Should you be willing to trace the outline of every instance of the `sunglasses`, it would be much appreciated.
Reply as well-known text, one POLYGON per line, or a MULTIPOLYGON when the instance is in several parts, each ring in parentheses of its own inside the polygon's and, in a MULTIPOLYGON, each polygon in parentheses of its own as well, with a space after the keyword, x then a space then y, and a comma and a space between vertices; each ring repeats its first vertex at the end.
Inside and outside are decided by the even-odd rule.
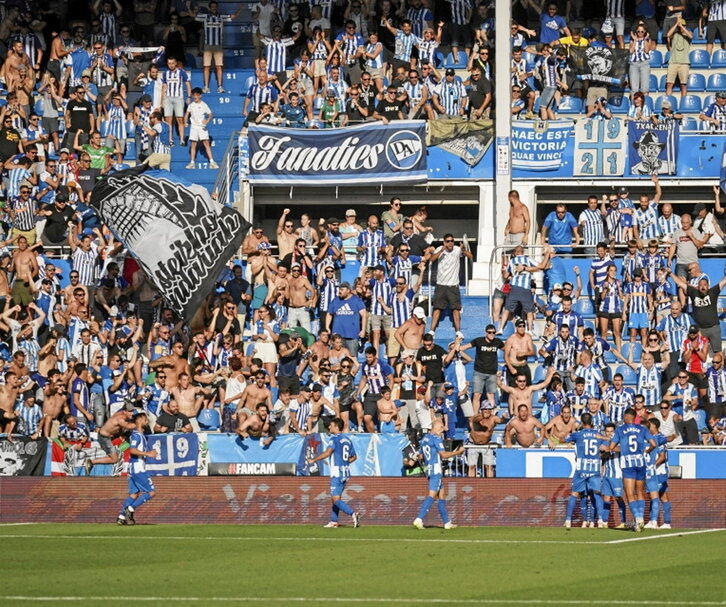
POLYGON ((495 330, 487 330, 486 333, 489 334, 495 334, 495 330))
POLYGON ((396 282, 396 285, 401 286, 405 286, 406 284, 406 282, 396 282))
POLYGON ((341 365, 341 369, 350 369, 351 367, 351 365, 341 365))
POLYGON ((681 379, 688 379, 688 376, 686 375, 679 375, 678 378, 681 379))
POLYGON ((444 242, 447 243, 454 242, 454 239, 445 239, 444 242))
POLYGON ((671 407, 666 406, 662 406, 658 408, 660 408, 660 410, 667 410, 671 407))

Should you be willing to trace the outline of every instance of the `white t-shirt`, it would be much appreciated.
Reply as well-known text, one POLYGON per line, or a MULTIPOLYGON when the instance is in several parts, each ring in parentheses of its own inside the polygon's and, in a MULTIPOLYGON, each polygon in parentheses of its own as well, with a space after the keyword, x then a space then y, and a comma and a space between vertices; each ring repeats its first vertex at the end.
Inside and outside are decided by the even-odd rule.
POLYGON ((311 20, 309 23, 309 28, 312 33, 315 27, 319 27, 324 32, 330 30, 331 26, 330 21, 326 18, 322 17, 319 19, 311 20))
POLYGON ((189 104, 188 109, 190 117, 190 124, 194 127, 207 128, 203 121, 212 113, 209 107, 203 100, 199 102, 193 102, 189 104))
POLYGON ((460 258, 462 254, 461 248, 456 244, 451 251, 447 251, 443 246, 440 248, 441 253, 438 259, 437 274, 437 284, 444 286, 459 286, 459 278, 460 258))
POLYGON ((257 23, 258 31, 264 36, 271 37, 271 28, 270 28, 272 17, 275 11, 275 7, 270 1, 264 5, 258 2, 252 9, 252 13, 257 13, 257 23))

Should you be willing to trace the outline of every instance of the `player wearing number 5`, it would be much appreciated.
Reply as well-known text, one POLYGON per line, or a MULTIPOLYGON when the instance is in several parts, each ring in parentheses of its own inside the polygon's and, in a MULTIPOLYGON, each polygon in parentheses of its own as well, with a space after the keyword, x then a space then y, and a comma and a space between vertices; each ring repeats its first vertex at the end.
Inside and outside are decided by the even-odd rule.
POLYGON ((635 520, 635 532, 641 532, 644 526, 645 492, 646 463, 645 455, 656 448, 656 443, 652 436, 645 427, 634 423, 636 414, 634 408, 627 408, 623 415, 623 424, 617 428, 607 448, 611 451, 619 449, 624 491, 632 515, 635 520))
POLYGON ((442 482, 442 459, 446 459, 460 455, 465 451, 463 445, 454 451, 445 451, 442 436, 444 429, 444 423, 438 418, 433 424, 431 431, 423 437, 420 443, 421 451, 429 481, 428 490, 428 495, 423 502, 416 519, 413 522, 413 526, 418 529, 424 529, 423 520, 431 507, 434 501, 438 499, 438 510, 444 525, 444 529, 452 529, 456 527, 449 519, 442 482))
POLYGON ((344 426, 343 421, 339 418, 334 418, 330 423, 329 431, 332 435, 330 446, 317 457, 307 460, 309 465, 332 456, 330 467, 331 519, 324 527, 329 528, 339 528, 338 518, 340 510, 352 517, 354 527, 360 527, 360 513, 352 510, 348 504, 341 499, 347 482, 350 477, 350 466, 357 458, 351 439, 341 434, 344 426))
POLYGON ((146 469, 145 458, 157 458, 157 453, 154 449, 147 451, 147 439, 143 431, 148 422, 146 412, 137 412, 133 422, 135 427, 132 431, 130 437, 130 453, 128 483, 128 491, 129 495, 123 503, 117 519, 117 525, 131 525, 135 524, 134 514, 136 509, 154 497, 155 488, 149 473, 146 469))

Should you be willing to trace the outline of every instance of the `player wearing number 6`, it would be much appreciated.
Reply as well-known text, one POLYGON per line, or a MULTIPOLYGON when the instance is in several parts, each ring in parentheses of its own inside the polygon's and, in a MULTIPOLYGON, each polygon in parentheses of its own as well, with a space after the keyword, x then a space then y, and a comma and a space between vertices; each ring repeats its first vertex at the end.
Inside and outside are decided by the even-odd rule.
POLYGON ((331 520, 323 527, 328 528, 339 528, 338 518, 340 510, 352 517, 354 527, 360 527, 360 512, 354 512, 347 503, 341 499, 347 482, 350 477, 350 466, 357 458, 351 439, 341 434, 344 426, 343 421, 339 418, 334 418, 330 423, 329 431, 332 435, 329 447, 319 455, 314 458, 307 460, 309 465, 332 456, 330 465, 331 520))
POLYGON ((444 423, 438 418, 433 424, 431 431, 424 436, 420 443, 421 451, 429 481, 429 492, 422 505, 416 518, 413 522, 413 526, 418 529, 424 529, 423 520, 434 502, 438 499, 438 510, 444 525, 444 529, 452 529, 456 527, 449 519, 442 482, 442 468, 441 461, 461 454, 465 451, 463 445, 454 451, 445 451, 442 436, 444 429, 444 423))
POLYGON ((644 426, 634 424, 636 414, 634 408, 627 408, 623 414, 623 424, 617 428, 609 444, 609 451, 619 449, 624 491, 632 515, 635 520, 635 532, 641 532, 644 526, 645 492, 646 465, 645 454, 656 448, 656 443, 652 436, 644 426))
POLYGON ((130 455, 128 481, 128 489, 129 495, 123 503, 117 519, 117 525, 135 525, 134 513, 136 509, 154 497, 155 488, 149 473, 146 469, 145 458, 155 458, 159 454, 154 450, 146 451, 147 445, 147 440, 143 430, 149 421, 145 412, 137 412, 133 421, 135 427, 131 432, 129 449, 130 455))

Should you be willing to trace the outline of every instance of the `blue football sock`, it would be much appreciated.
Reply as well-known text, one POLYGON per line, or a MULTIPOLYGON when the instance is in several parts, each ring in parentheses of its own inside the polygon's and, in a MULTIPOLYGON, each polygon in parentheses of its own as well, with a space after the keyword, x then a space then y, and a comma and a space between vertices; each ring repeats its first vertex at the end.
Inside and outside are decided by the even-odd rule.
POLYGON ((348 515, 352 515, 354 511, 350 508, 347 503, 340 499, 338 499, 335 503, 335 504, 340 510, 341 511, 348 515))
POLYGON ((568 500, 566 514, 566 520, 571 520, 578 499, 574 496, 570 496, 568 500))
POLYGON ((621 522, 623 523, 626 521, 627 515, 626 506, 624 501, 621 497, 617 501, 618 507, 619 509, 621 522))
POLYGON ((608 522, 610 518, 610 513, 611 503, 609 499, 607 499, 602 501, 602 519, 606 522, 608 522))
POLYGON ((120 514, 120 515, 124 515, 125 513, 126 508, 130 506, 133 502, 134 500, 135 499, 129 496, 124 501, 121 507, 120 514))
POLYGON ((668 502, 662 502, 663 510, 663 518, 664 524, 671 524, 671 502, 667 501, 668 502))
POLYGON ((661 507, 661 503, 659 498, 655 498, 651 500, 650 516, 649 520, 657 522, 659 517, 661 507))
POLYGON ((331 521, 333 522, 337 522, 339 517, 339 512, 340 510, 338 506, 337 506, 335 502, 332 506, 331 511, 331 521))
POLYGON ((645 511, 645 500, 638 500, 636 501, 637 505, 638 517, 640 520, 644 519, 645 511))
POLYGON ((634 520, 638 519, 639 518, 637 506, 637 502, 638 501, 634 500, 630 502, 629 501, 628 506, 634 520))
POLYGON ((139 507, 151 499, 153 498, 149 493, 143 492, 145 493, 141 493, 139 497, 135 499, 131 505, 131 508, 135 511, 139 507))
POLYGON ((604 504, 602 496, 600 493, 595 493, 593 497, 594 497, 595 507, 595 519, 599 521, 602 520, 606 520, 604 517, 604 504))
POLYGON ((448 523, 450 519, 447 511, 446 500, 444 499, 438 499, 438 510, 441 518, 444 524, 448 523))
POLYGON ((422 504, 418 513, 417 518, 423 520, 428 512, 434 501, 434 498, 428 495, 424 500, 422 504))
POLYGON ((588 512, 588 498, 586 493, 580 499, 580 506, 581 516, 583 521, 589 521, 588 512))

